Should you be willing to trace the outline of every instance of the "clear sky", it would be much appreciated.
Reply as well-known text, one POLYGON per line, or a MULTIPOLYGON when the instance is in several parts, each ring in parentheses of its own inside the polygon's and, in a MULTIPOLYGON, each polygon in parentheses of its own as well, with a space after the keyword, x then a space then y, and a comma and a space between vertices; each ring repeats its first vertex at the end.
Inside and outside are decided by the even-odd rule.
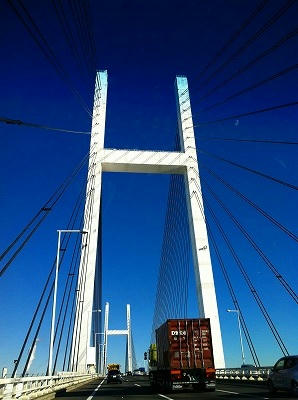
MULTIPOLYGON (((297 35, 205 100, 199 100, 211 88, 225 79, 297 27, 297 3, 203 88, 199 88, 201 71, 241 25, 259 2, 250 0, 176 1, 91 1, 92 23, 96 47, 96 69, 107 69, 109 80, 105 147, 172 150, 177 126, 174 86, 175 75, 188 76, 194 123, 290 102, 297 101, 297 69, 208 111, 204 108, 297 63, 297 35)), ((103 302, 109 301, 111 328, 119 329, 125 326, 125 305, 131 303, 133 330, 137 359, 141 366, 143 353, 148 346, 150 336, 169 181, 169 176, 117 174, 106 173, 103 182, 103 302)), ((0 124, 1 144, 1 198, 0 217, 2 229, 0 248, 4 249, 88 151, 89 136, 45 131, 37 129, 0 124)), ((90 132, 91 121, 63 80, 41 52, 6 1, 0 3, 1 90, 0 95, 0 116, 49 126, 90 132)), ((297 290, 297 247, 295 242, 206 173, 202 166, 211 168, 297 235, 297 191, 198 153, 202 175, 235 214, 292 287, 297 290)), ((21 345, 42 287, 56 252, 56 230, 65 228, 76 196, 80 191, 84 176, 83 172, 48 219, 0 280, 1 305, 0 312, 0 367, 11 367, 21 345)), ((196 128, 197 147, 297 185, 297 146, 291 145, 204 140, 209 137, 297 140, 297 107, 285 109, 196 128)), ((211 197, 203 183, 203 189, 249 273, 290 352, 297 354, 297 307, 259 257, 211 197)), ((94 75, 80 72, 56 15, 51 1, 26 0, 26 6, 69 77, 88 105, 92 107, 94 75)), ((207 213, 247 320, 261 363, 270 366, 281 354, 225 246, 207 213)), ((216 258, 212 251, 212 259, 227 366, 238 366, 241 362, 236 316, 225 311, 233 306, 216 258)), ((268 4, 208 70, 205 77, 219 66, 269 20, 285 2, 278 0, 268 4)), ((39 341, 32 372, 44 372, 49 336, 49 316, 47 316, 39 341)), ((124 366, 124 338, 112 338, 110 361, 118 361, 124 366)), ((191 274, 189 308, 189 317, 197 317, 194 283, 191 274)), ((77 30, 71 10, 66 7, 68 19, 73 31, 77 30)), ((80 38, 76 35, 73 40, 79 46, 80 38)), ((251 362, 246 345, 247 361, 251 362)))

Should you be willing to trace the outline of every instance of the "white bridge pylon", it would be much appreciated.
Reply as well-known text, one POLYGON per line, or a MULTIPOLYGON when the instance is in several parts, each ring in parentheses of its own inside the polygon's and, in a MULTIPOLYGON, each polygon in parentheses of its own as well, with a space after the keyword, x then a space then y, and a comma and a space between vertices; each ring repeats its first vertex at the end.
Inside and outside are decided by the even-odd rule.
MULTIPOLYGON (((105 124, 107 89, 107 71, 98 71, 96 79, 90 149, 90 155, 87 193, 94 191, 91 223, 91 227, 84 226, 84 230, 89 230, 83 245, 86 251, 82 252, 78 281, 82 282, 78 290, 77 308, 74 327, 74 332, 80 332, 79 336, 73 341, 72 354, 73 363, 71 369, 81 372, 86 372, 88 361, 87 357, 91 331, 92 321, 89 317, 92 313, 93 307, 94 281, 97 262, 97 253, 100 213, 102 173, 106 172, 156 173, 183 174, 185 179, 186 193, 186 199, 188 210, 190 233, 195 274, 199 313, 200 318, 210 318, 212 332, 215 368, 224 368, 225 364, 217 303, 208 241, 197 156, 187 78, 183 76, 176 76, 176 89, 177 107, 181 152, 124 150, 104 148, 105 124)), ((89 221, 89 209, 86 204, 84 221, 89 221)))
POLYGON ((127 338, 127 369, 125 372, 132 371, 133 366, 132 345, 131 325, 131 321, 130 304, 127 304, 127 312, 126 316, 127 322, 127 328, 123 330, 113 330, 109 329, 109 304, 108 301, 105 305, 105 311, 104 334, 104 342, 102 348, 102 353, 100 358, 102 361, 100 368, 100 374, 105 375, 107 371, 107 366, 108 344, 108 336, 113 335, 125 335, 127 338))

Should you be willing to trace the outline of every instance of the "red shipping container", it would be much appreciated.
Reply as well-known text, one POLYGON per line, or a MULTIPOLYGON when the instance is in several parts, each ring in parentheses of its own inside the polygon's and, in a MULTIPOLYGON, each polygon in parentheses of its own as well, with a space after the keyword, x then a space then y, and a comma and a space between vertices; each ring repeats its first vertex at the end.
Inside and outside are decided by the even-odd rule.
POLYGON ((210 319, 169 319, 156 330, 157 358, 157 368, 160 370, 172 370, 179 369, 183 370, 203 368, 214 368, 214 364, 210 323, 210 319))

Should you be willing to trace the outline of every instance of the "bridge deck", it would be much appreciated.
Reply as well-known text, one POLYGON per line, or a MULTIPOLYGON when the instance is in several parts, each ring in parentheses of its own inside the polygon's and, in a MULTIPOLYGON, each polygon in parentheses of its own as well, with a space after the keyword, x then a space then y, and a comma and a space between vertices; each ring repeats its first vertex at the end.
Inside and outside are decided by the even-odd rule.
MULTIPOLYGON (((196 393, 189 391, 170 393, 153 392, 149 384, 147 377, 124 377, 123 384, 107 384, 101 380, 97 380, 87 384, 79 388, 61 395, 57 395, 56 400, 65 400, 66 397, 69 400, 92 400, 98 398, 116 400, 132 399, 137 400, 173 400, 178 399, 182 400, 187 399, 240 399, 242 398, 247 400, 252 399, 269 399, 268 391, 264 385, 235 384, 217 384, 217 388, 215 392, 206 392, 196 393)), ((274 395, 274 399, 285 399, 290 398, 287 393, 279 393, 274 395)))

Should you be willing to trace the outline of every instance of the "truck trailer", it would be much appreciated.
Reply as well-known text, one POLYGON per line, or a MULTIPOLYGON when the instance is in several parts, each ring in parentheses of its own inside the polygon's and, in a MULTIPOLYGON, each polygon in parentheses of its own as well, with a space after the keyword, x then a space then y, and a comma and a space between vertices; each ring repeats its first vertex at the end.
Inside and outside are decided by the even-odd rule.
POLYGON ((115 371, 119 371, 120 373, 120 364, 112 363, 114 364, 108 364, 107 366, 107 370, 109 371, 113 371, 111 370, 115 371))
POLYGON ((149 379, 152 387, 170 391, 187 388, 191 388, 195 390, 202 390, 215 391, 215 372, 210 323, 210 319, 205 318, 203 319, 169 319, 156 330, 156 344, 151 345, 149 351, 149 379))

